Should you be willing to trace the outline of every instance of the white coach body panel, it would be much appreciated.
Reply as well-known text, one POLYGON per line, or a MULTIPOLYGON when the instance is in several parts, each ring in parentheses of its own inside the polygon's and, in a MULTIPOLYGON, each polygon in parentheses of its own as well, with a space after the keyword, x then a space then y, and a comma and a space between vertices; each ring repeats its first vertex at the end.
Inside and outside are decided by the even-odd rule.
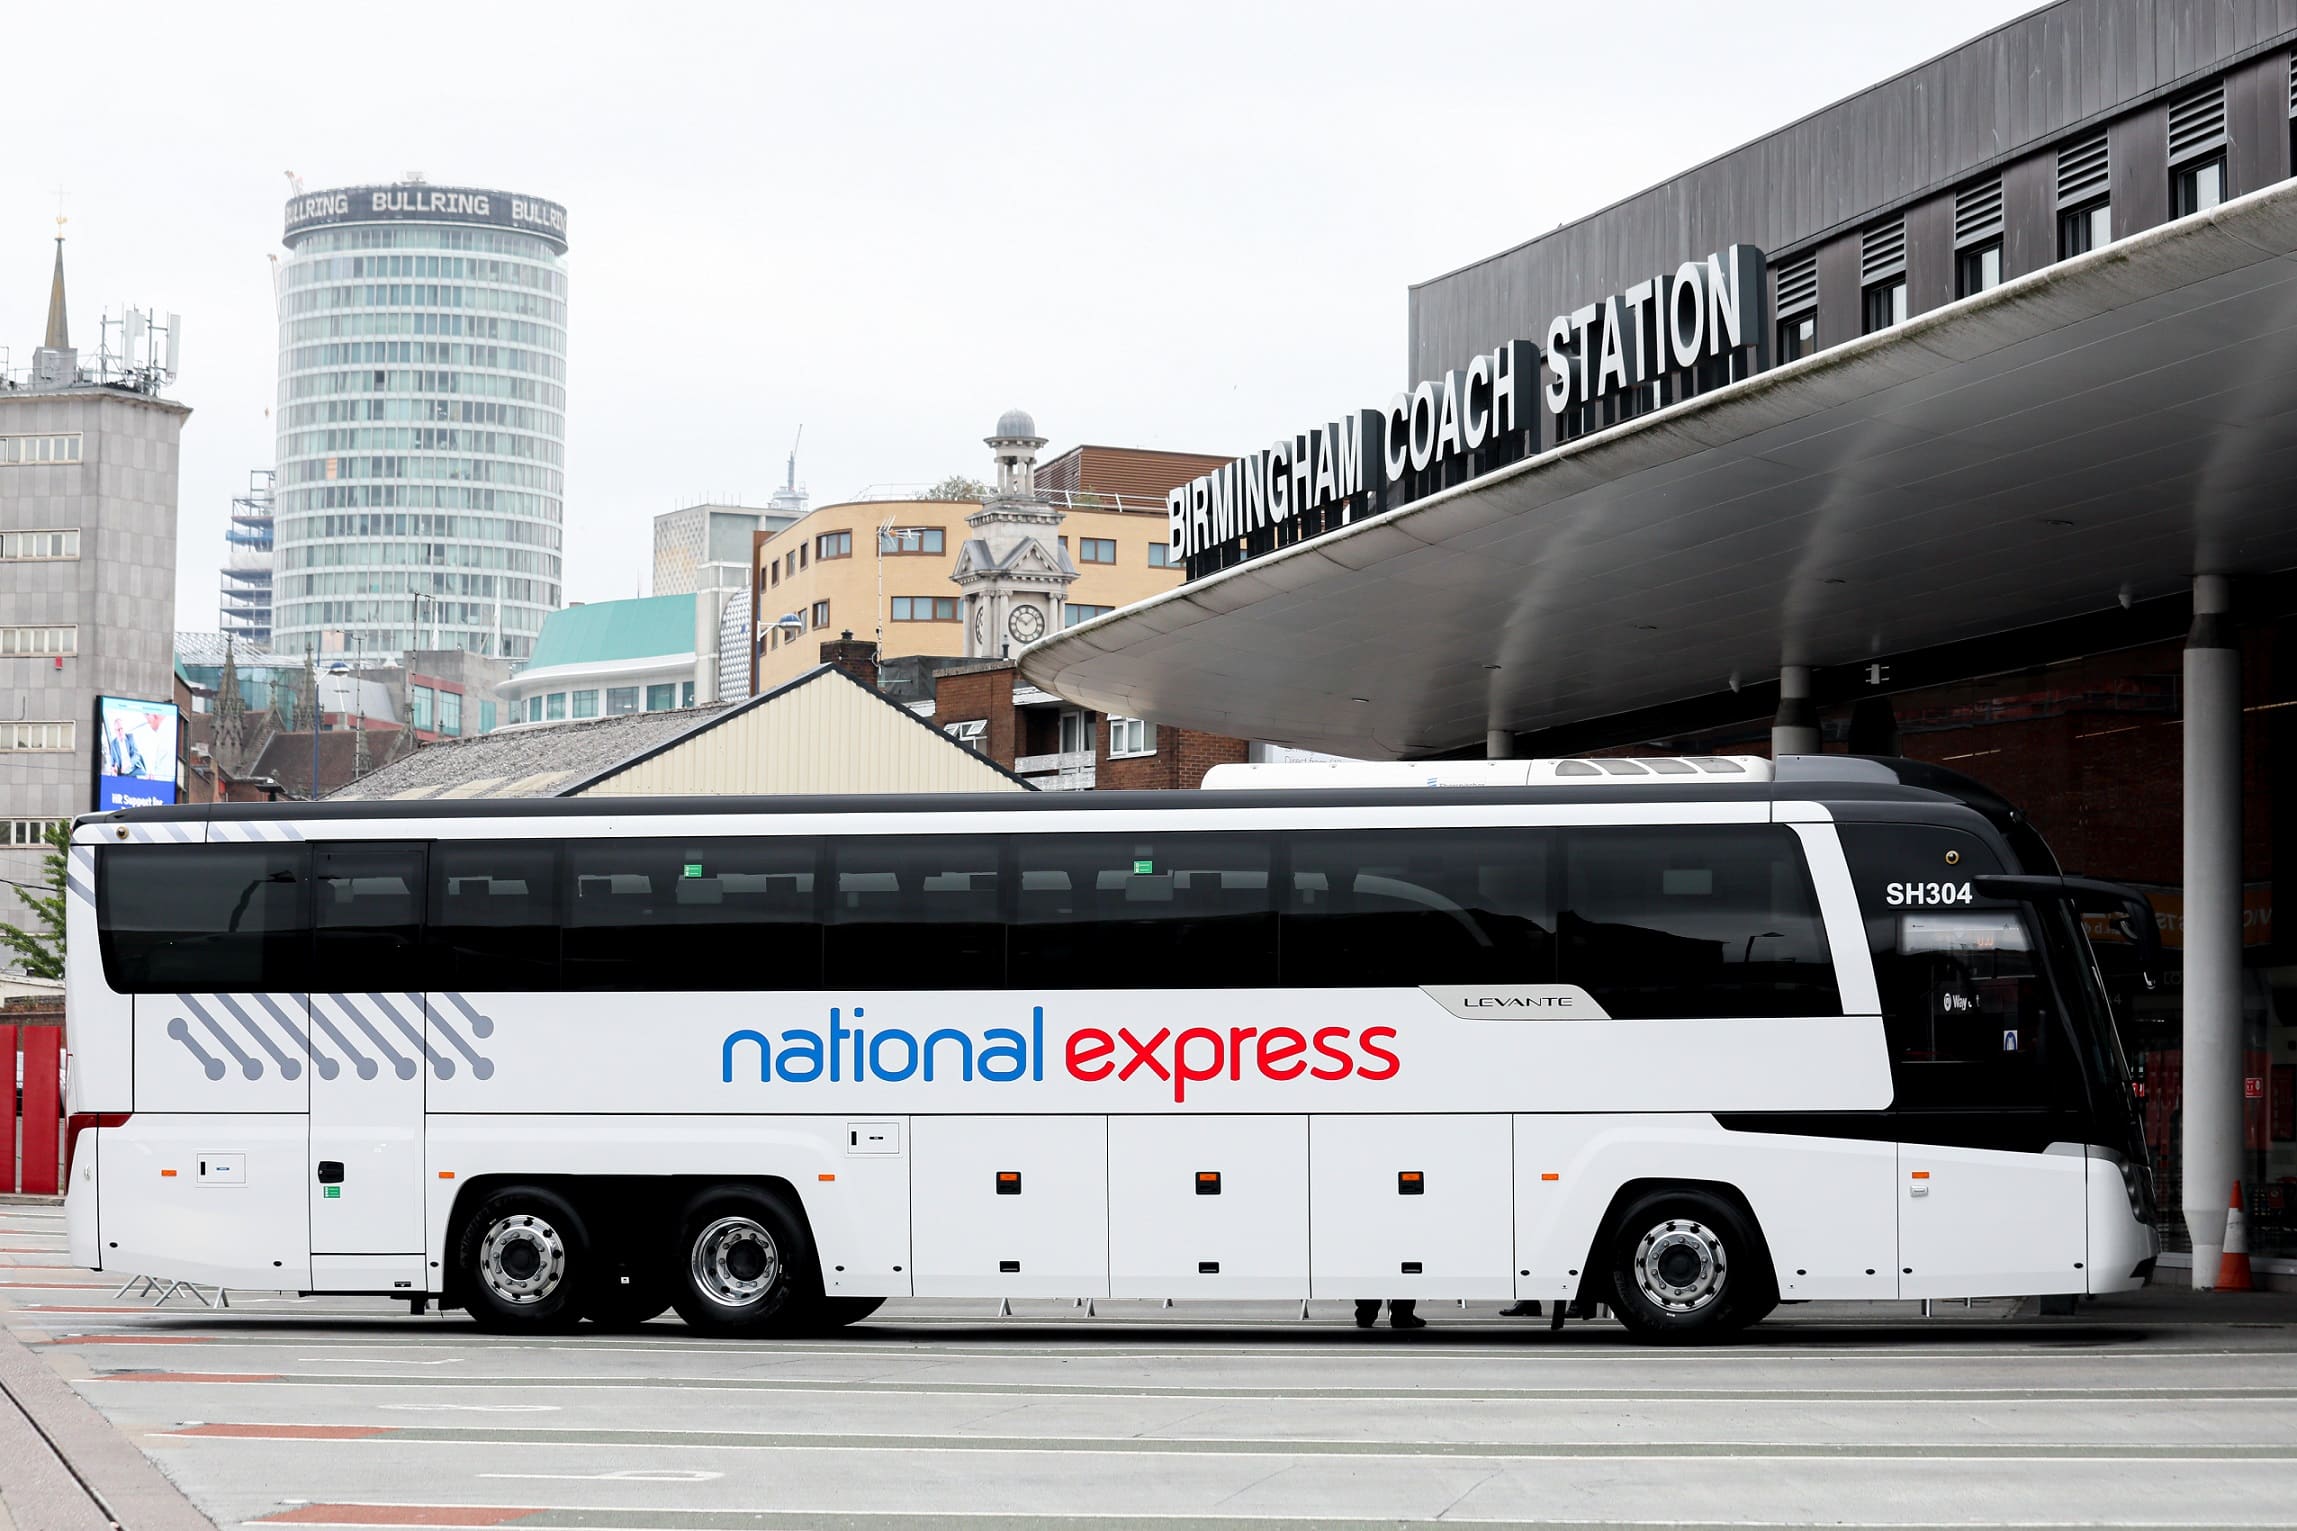
POLYGON ((96 1164, 102 1203, 100 1231, 104 1269, 124 1274, 148 1274, 228 1287, 298 1291, 310 1287, 309 1226, 304 1187, 307 1121, 299 1114, 244 1113, 212 1114, 138 1112, 123 1126, 102 1129, 96 1164))
POLYGON ((1108 1296, 1110 1233, 1107 1120, 1100 1117, 985 1117, 935 1116, 912 1119, 912 1207, 925 1213, 915 1229, 915 1294, 922 1296, 1108 1296))
POLYGON ((309 1107, 309 1055, 305 1036, 307 997, 299 993, 183 993, 138 995, 134 999, 134 1070, 136 1110, 144 1112, 209 1112, 304 1113, 309 1107))
POLYGON ((1576 1296, 1584 1272, 1604 1269, 1609 1255, 1593 1245, 1618 1188, 1635 1181, 1708 1181, 1738 1187, 1754 1213, 1773 1258, 1782 1299, 1885 1299, 1899 1296, 1898 1237, 1892 1198, 1898 1150, 1894 1143, 1725 1130, 1710 1115, 1527 1115, 1516 1118, 1514 1147, 1517 1296, 1551 1300, 1576 1296))
POLYGON ((425 1036, 423 995, 415 994, 315 994, 311 997, 314 1067, 311 1084, 309 1193, 316 1290, 375 1290, 334 1285, 335 1280, 365 1280, 362 1267, 320 1263, 317 1256, 420 1256, 423 1249, 424 1067, 448 1066, 425 1036), (358 1050, 337 1041, 355 1037, 358 1050))
POLYGON ((2042 1154, 1904 1143, 1898 1144, 1901 1294, 1908 1297, 1984 1296, 2082 1292, 2088 1290, 2085 1174, 2089 1161, 2082 1145, 2057 1145, 2042 1154))
POLYGON ((1893 1092, 1881 1023, 1875 1015, 1673 1020, 1461 1019, 1420 989, 1133 990, 468 995, 491 1023, 475 1049, 491 1066, 427 1079, 430 1112, 620 1112, 636 1099, 653 1111, 782 1114, 1089 1114, 1872 1110, 1888 1106, 1893 1092))
MULTIPOLYGON (((796 1191, 813 1235, 826 1289, 832 1295, 889 1296, 909 1294, 909 1154, 852 1153, 854 1132, 863 1125, 840 1118, 768 1117, 709 1118, 636 1116, 433 1116, 427 1131, 427 1260, 444 1263, 449 1220, 461 1188, 481 1176, 678 1176, 724 1178, 781 1178, 796 1191)), ((444 1264, 432 1267, 433 1291, 444 1264)))
POLYGON ((76 835, 67 860, 65 929, 68 952, 75 954, 65 965, 66 1047, 72 1062, 67 1074, 65 1110, 69 1113, 120 1113, 134 1108, 133 999, 110 988, 100 960, 101 936, 95 903, 95 851, 89 831, 76 835))
POLYGON ((1220 1116, 1216 1117, 1118 1116, 1108 1124, 1111 1296, 1122 1298, 1299 1298, 1309 1287, 1309 1122, 1304 1116, 1220 1116))
POLYGON ((2094 1150, 2087 1157, 2087 1291, 2092 1294, 2133 1290, 2143 1287, 2147 1276, 2138 1272, 2141 1262, 2153 1262, 2161 1252, 2158 1231, 2137 1216, 2124 1183, 2120 1166, 2094 1150))
POLYGON ((1511 1295, 1511 1122, 1505 1115, 1318 1117, 1311 1121, 1310 1144, 1312 1295, 1319 1298, 1505 1298, 1511 1295))
POLYGON ((80 1133, 73 1148, 64 1190, 68 1255, 73 1265, 82 1269, 99 1270, 107 1268, 102 1249, 100 1231, 102 1196, 97 1172, 105 1130, 91 1128, 80 1133))

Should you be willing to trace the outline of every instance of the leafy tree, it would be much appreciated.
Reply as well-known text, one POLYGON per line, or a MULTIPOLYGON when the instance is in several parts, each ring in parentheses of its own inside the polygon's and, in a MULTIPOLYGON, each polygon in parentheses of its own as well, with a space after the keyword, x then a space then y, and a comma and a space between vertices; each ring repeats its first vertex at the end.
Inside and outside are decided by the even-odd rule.
POLYGON ((62 979, 65 967, 65 889, 68 861, 69 822, 60 820, 49 825, 42 838, 49 850, 44 858, 47 893, 36 892, 30 885, 19 885, 17 894, 33 913, 36 931, 0 922, 0 945, 14 950, 24 971, 35 977, 62 979))
POLYGON ((924 492, 923 498, 938 501, 981 501, 986 497, 987 487, 983 482, 961 475, 953 474, 933 485, 924 492))

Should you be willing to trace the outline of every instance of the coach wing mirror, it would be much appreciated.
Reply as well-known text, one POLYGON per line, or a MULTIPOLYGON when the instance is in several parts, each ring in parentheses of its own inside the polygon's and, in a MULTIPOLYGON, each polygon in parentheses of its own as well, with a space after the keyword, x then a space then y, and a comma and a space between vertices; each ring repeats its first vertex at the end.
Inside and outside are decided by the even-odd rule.
POLYGON ((2079 912, 2111 915, 2114 930, 2138 949, 2141 980, 2149 991, 2158 989, 2164 958, 2158 925, 2150 902, 2136 889, 2104 880, 2073 876, 1996 875, 1973 878, 1973 891, 1982 897, 2031 902, 2062 900, 2079 912))

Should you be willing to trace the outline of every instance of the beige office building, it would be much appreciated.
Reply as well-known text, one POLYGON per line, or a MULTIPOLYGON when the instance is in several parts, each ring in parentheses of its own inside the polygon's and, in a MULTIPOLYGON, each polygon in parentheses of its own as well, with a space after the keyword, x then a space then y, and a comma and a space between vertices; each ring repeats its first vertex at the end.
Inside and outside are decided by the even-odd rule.
POLYGON ((823 505, 781 531, 758 536, 753 553, 753 692, 769 691, 819 663, 819 643, 844 631, 876 642, 881 661, 914 656, 993 657, 1052 627, 1065 626, 1178 586, 1183 571, 1170 561, 1164 492, 1221 464, 1214 456, 1080 445, 1041 466, 1033 462, 1034 425, 1024 413, 1012 411, 989 440, 999 455, 1000 480, 982 501, 892 499, 823 505), (1015 519, 1015 500, 1025 500, 1054 545, 1028 551, 1033 564, 983 573, 969 566, 964 586, 957 581, 968 541, 1000 562, 1016 550, 994 523, 1015 519), (1035 607, 1014 626, 1024 601, 1002 599, 1000 586, 1034 591, 1035 607))

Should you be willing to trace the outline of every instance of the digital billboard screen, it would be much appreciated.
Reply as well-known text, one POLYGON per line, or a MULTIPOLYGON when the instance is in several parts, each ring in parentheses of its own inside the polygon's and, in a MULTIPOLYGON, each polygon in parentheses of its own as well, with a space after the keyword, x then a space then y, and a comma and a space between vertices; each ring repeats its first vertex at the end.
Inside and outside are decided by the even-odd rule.
POLYGON ((173 703, 101 696, 97 698, 96 786, 95 808, 98 812, 125 808, 171 805, 178 801, 177 774, 179 714, 173 703))

